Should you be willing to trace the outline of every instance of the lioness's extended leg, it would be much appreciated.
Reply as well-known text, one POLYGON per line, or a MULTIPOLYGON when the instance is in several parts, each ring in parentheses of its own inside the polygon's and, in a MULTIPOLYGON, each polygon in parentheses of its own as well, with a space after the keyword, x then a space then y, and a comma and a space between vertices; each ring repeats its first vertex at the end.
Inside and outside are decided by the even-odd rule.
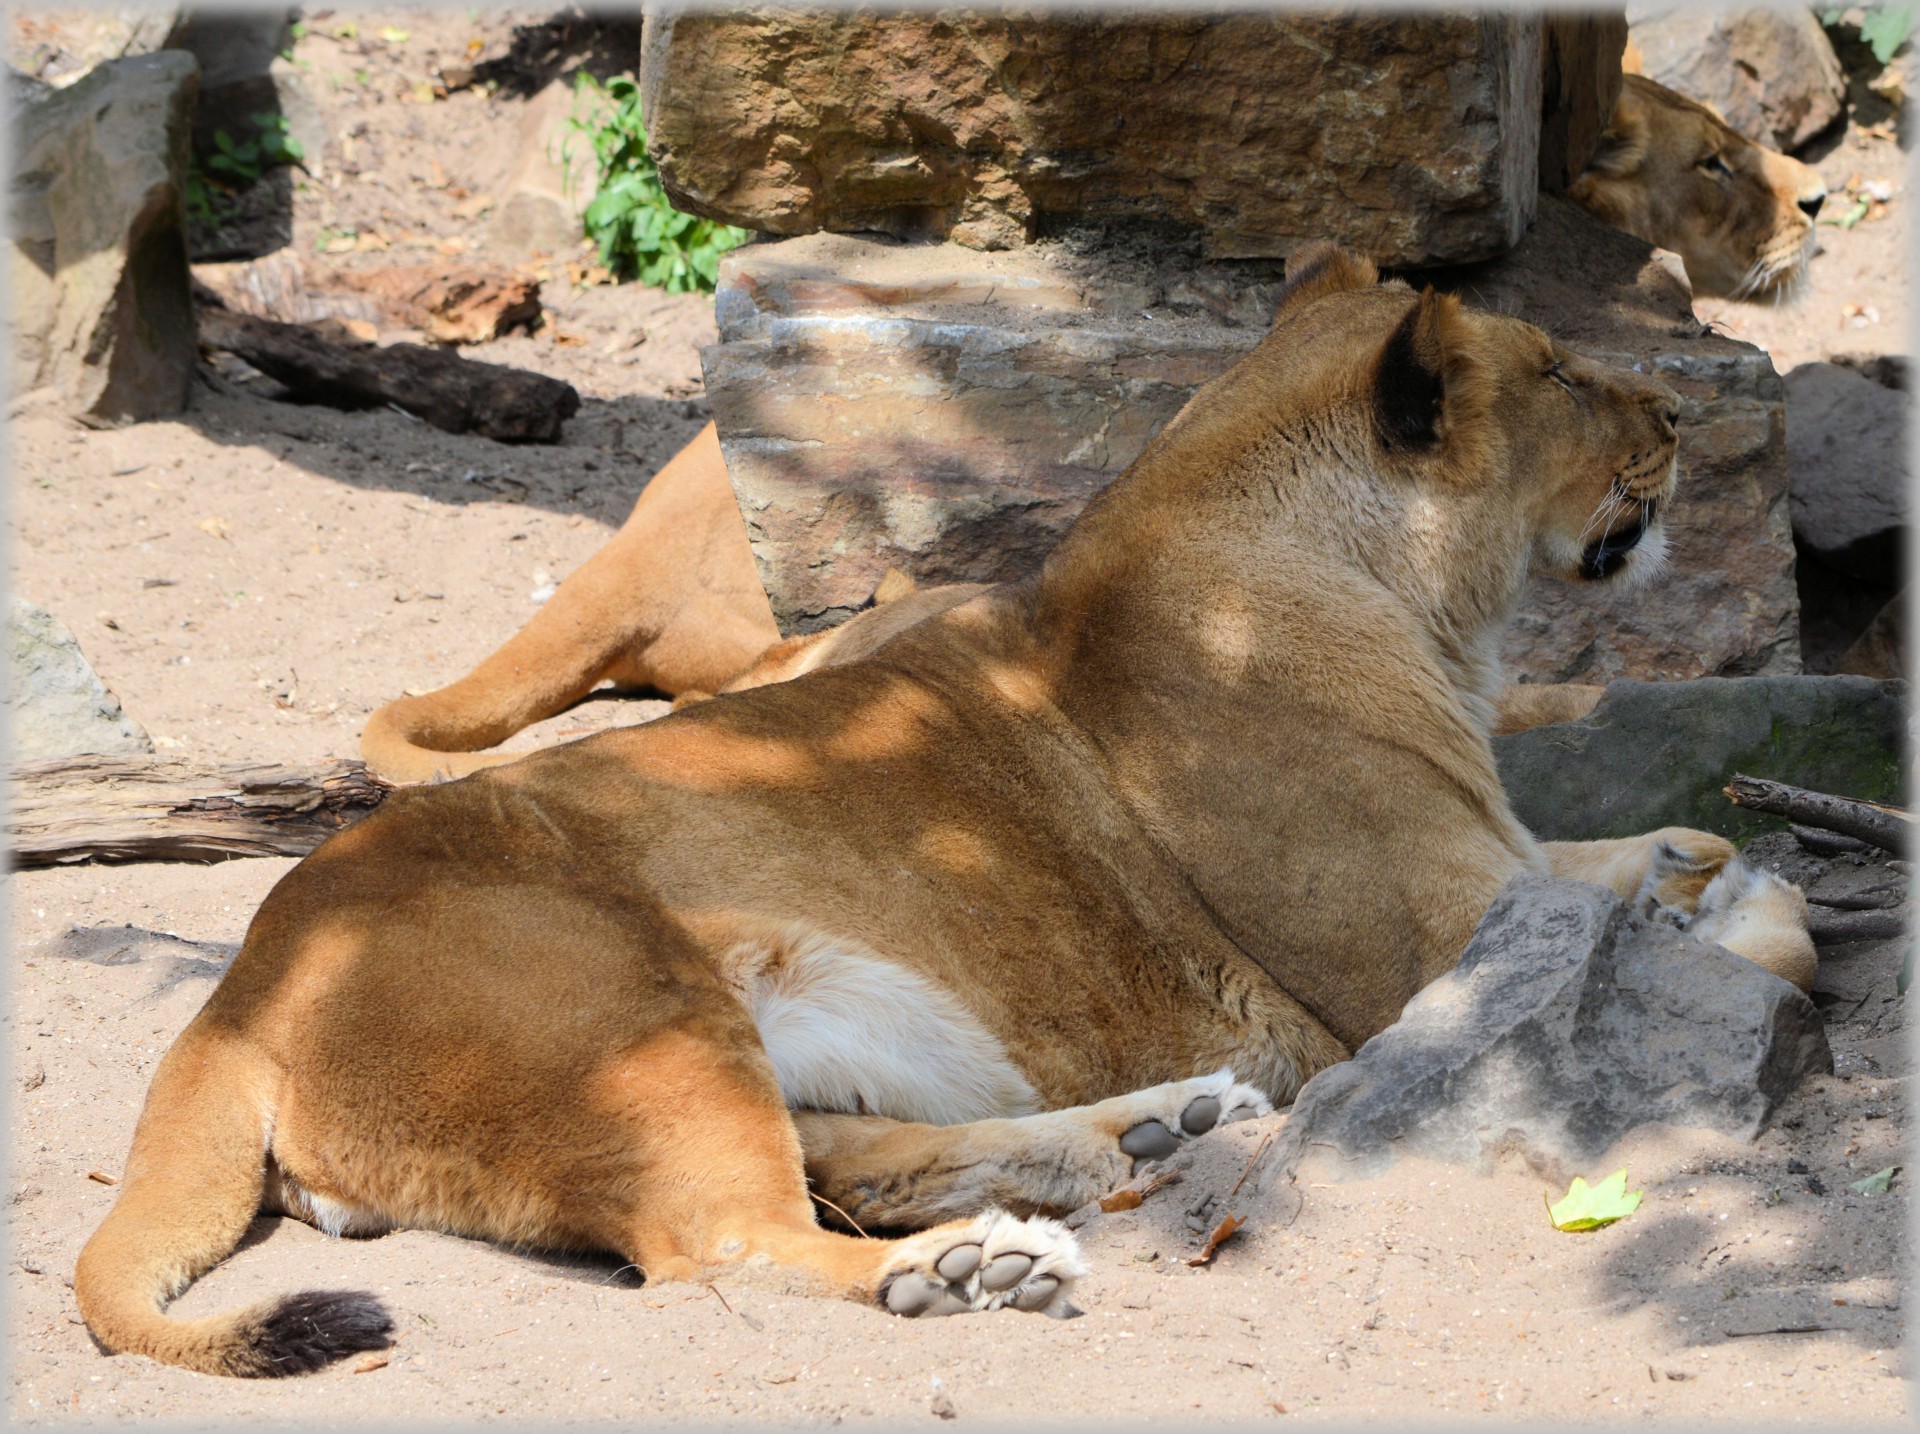
POLYGON ((1597 685, 1516 683, 1506 687, 1500 695, 1492 730, 1495 735, 1507 735, 1539 726, 1577 720, 1589 714, 1604 695, 1605 688, 1597 685))
POLYGON ((1659 913, 1809 992, 1817 972, 1817 955, 1809 931, 1805 896, 1790 883, 1744 862, 1728 839, 1692 829, 1671 826, 1642 836, 1612 840, 1544 843, 1555 874, 1604 884, 1626 899, 1659 913))
POLYGON ((1656 894, 1661 904, 1691 912, 1709 883, 1737 853, 1733 843, 1718 835, 1682 827, 1668 827, 1644 834, 1620 839, 1543 843, 1554 874, 1604 885, 1628 901, 1637 899, 1664 846, 1677 855, 1674 861, 1661 863, 1661 887, 1656 894))
POLYGON ((372 769, 392 780, 408 782, 467 773, 517 756, 483 751, 577 701, 604 679, 626 687, 715 691, 780 638, 758 576, 713 425, 709 424, 649 482, 622 528, 566 581, 522 629, 466 676, 439 690, 390 702, 373 713, 361 737, 362 754, 372 769))
POLYGON ((1222 1073, 1164 1084, 1096 1103, 1031 1116, 940 1126, 877 1117, 811 1112, 795 1112, 808 1178, 830 1213, 837 1208, 862 1228, 917 1228, 999 1206, 1019 1213, 1064 1214, 1108 1192, 1127 1179, 1138 1162, 1167 1157, 1185 1141, 1229 1122, 1272 1110, 1264 1095, 1222 1073))

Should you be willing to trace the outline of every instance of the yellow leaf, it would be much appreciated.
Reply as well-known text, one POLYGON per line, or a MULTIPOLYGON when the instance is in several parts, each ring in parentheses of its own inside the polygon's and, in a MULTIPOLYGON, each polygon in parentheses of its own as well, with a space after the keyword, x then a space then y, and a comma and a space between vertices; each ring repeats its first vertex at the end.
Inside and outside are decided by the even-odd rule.
POLYGON ((1575 1232, 1595 1229, 1620 1219, 1638 1209, 1644 1191, 1626 1192, 1627 1171, 1623 1168, 1591 1188, 1581 1177, 1574 1177, 1566 1196, 1556 1204, 1545 1193, 1551 1222, 1562 1232, 1575 1232))

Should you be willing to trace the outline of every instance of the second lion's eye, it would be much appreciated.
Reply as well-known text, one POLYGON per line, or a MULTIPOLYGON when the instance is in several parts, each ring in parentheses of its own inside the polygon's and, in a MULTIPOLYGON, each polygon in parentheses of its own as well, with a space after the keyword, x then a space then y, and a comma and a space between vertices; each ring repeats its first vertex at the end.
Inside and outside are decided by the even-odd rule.
POLYGON ((1731 178, 1731 170, 1717 153, 1708 156, 1699 162, 1699 166, 1709 173, 1721 178, 1731 178))
POLYGON ((1545 375, 1558 383, 1564 388, 1571 391, 1573 387, 1572 382, 1559 362, 1553 362, 1545 371, 1545 375))

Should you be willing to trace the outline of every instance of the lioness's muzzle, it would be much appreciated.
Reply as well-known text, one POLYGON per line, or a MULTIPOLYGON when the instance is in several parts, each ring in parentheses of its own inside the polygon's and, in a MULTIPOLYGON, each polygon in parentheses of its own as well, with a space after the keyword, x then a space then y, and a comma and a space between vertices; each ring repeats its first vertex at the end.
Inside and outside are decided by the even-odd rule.
POLYGON ((1629 556, 1645 535, 1652 517, 1651 506, 1643 506, 1637 516, 1627 527, 1615 532, 1602 535, 1586 548, 1581 558, 1581 573, 1588 579, 1599 580, 1611 577, 1627 562, 1629 556))

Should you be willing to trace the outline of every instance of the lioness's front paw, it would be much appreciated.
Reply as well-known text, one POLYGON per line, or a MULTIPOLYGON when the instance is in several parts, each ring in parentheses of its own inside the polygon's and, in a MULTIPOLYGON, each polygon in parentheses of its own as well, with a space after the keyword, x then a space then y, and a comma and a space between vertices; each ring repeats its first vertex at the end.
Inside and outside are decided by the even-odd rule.
POLYGON ((1653 834, 1648 868, 1637 895, 1636 906, 1649 915, 1661 908, 1684 914, 1695 912, 1707 887, 1737 855, 1736 847, 1724 837, 1687 828, 1670 827, 1653 834))
POLYGON ((1230 1068, 1209 1075, 1162 1085, 1102 1103, 1096 1109, 1103 1118, 1123 1124, 1117 1139, 1122 1152, 1132 1158, 1135 1171, 1144 1163, 1169 1157, 1188 1139, 1208 1133, 1218 1126, 1271 1113, 1273 1106, 1257 1088, 1236 1083, 1230 1068))
POLYGON ((1067 1318, 1080 1313, 1067 1297, 1071 1285, 1086 1273, 1074 1236, 1055 1220, 1017 1218, 1002 1211, 990 1211, 959 1227, 943 1227, 903 1240, 896 1266, 878 1285, 878 1302, 891 1312, 908 1317, 926 1317, 1009 1308, 1067 1318))

